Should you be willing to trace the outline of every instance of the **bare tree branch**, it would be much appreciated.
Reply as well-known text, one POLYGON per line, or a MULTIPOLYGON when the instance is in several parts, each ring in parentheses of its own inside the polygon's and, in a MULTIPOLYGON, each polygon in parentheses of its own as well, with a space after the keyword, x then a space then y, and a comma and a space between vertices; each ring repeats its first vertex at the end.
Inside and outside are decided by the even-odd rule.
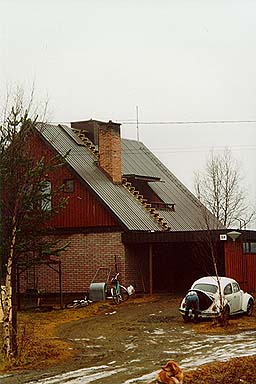
POLYGON ((237 163, 233 157, 230 150, 226 149, 222 154, 217 154, 212 151, 206 163, 205 170, 202 172, 195 175, 194 187, 198 198, 216 217, 226 227, 234 225, 237 218, 241 218, 245 220, 247 224, 253 219, 255 212, 248 207, 246 194, 242 186, 243 181, 241 177, 239 168, 237 163))

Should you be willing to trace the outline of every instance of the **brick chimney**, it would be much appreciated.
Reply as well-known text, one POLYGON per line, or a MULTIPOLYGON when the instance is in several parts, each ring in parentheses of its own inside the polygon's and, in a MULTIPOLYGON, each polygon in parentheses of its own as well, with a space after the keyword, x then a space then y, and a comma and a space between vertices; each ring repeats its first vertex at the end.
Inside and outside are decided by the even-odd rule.
POLYGON ((121 152, 121 145, 120 128, 120 124, 111 121, 107 122, 103 122, 95 120, 91 120, 87 121, 83 121, 70 123, 72 128, 82 130, 95 145, 98 145, 99 153, 99 165, 105 172, 115 184, 122 184, 121 152))
POLYGON ((120 124, 114 123, 110 120, 108 123, 99 125, 99 137, 98 135, 99 143, 99 166, 104 169, 111 178, 113 182, 117 184, 121 184, 122 180, 121 157, 121 145, 120 128, 120 124))

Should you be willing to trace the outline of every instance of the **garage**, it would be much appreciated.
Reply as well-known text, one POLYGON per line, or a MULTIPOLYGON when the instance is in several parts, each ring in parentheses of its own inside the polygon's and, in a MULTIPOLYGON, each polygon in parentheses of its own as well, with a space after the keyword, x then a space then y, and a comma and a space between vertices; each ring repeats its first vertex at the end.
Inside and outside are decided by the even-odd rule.
MULTIPOLYGON (((187 290, 194 280, 202 276, 215 274, 213 263, 211 256, 211 248, 205 237, 205 233, 188 232, 184 233, 145 233, 123 234, 123 240, 127 248, 128 260, 128 264, 135 265, 137 273, 136 284, 138 288, 150 293, 168 293, 177 294, 182 293, 187 290)), ((218 271, 220 275, 225 274, 224 243, 219 241, 215 241, 213 243, 214 252, 218 266, 218 271)), ((218 234, 214 234, 215 240, 217 239, 218 234)))

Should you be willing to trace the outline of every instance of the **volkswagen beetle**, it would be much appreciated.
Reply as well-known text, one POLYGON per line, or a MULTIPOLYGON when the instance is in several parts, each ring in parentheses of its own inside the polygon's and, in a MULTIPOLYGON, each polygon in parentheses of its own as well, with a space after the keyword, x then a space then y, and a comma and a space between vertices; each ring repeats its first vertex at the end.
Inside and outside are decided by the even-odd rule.
POLYGON ((254 304, 254 297, 248 293, 241 290, 239 285, 233 278, 223 277, 209 276, 207 277, 203 277, 195 281, 181 302, 179 310, 183 317, 184 321, 186 321, 195 316, 199 318, 215 318, 220 316, 222 312, 221 309, 223 309, 223 313, 226 318, 232 315, 241 314, 247 314, 249 317, 252 313, 254 304), (187 298, 192 295, 198 295, 196 315, 194 309, 189 307, 187 298), (218 290, 220 285, 220 291, 218 290))

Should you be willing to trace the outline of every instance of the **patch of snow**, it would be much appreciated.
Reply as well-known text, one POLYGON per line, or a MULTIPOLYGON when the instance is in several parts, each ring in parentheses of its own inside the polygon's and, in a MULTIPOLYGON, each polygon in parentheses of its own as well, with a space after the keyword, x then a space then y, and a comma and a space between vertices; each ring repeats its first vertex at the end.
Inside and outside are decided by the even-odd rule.
POLYGON ((125 347, 125 351, 132 350, 130 349, 135 349, 139 346, 135 345, 137 344, 131 343, 130 344, 126 344, 125 347))
POLYGON ((71 384, 87 384, 99 379, 107 377, 126 370, 124 368, 114 369, 109 370, 109 367, 105 365, 93 367, 85 368, 61 374, 51 377, 35 381, 28 382, 28 384, 62 384, 66 383, 71 384))
POLYGON ((159 328, 158 328, 154 330, 153 333, 154 334, 158 335, 162 335, 165 334, 164 330, 159 328))

